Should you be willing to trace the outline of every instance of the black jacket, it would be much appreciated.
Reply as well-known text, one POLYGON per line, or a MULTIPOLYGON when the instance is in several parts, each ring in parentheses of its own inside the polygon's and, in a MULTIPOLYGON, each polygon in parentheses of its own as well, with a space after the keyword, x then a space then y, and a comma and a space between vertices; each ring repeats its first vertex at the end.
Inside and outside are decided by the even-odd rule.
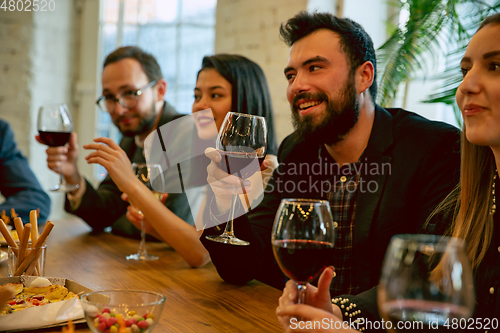
MULTIPOLYGON (((364 292, 378 283, 383 258, 391 237, 396 234, 419 232, 431 212, 457 184, 459 177, 459 130, 442 122, 430 121, 416 114, 400 109, 384 109, 377 106, 373 128, 368 144, 361 159, 368 167, 361 170, 361 178, 366 185, 371 184, 370 188, 358 192, 356 205, 353 255, 356 283, 364 292)), ((208 250, 220 276, 228 283, 242 284, 255 279, 281 289, 286 281, 273 256, 271 242, 271 230, 278 206, 282 198, 301 198, 326 199, 326 193, 322 193, 319 186, 307 191, 297 188, 293 191, 281 191, 276 188, 278 183, 299 183, 304 180, 309 184, 327 179, 324 175, 316 173, 300 174, 289 172, 292 165, 317 163, 319 146, 312 146, 307 142, 296 143, 292 134, 282 142, 278 153, 279 165, 269 183, 263 200, 257 208, 235 220, 234 229, 236 236, 250 242, 250 246, 234 246, 208 241, 204 235, 221 233, 214 228, 206 229, 201 239, 208 250)))

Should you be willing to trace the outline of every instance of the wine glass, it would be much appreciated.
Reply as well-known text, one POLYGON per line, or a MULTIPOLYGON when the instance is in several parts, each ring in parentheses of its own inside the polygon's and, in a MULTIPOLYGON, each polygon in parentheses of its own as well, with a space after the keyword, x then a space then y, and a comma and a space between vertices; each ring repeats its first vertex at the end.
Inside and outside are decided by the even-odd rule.
POLYGON ((474 309, 474 293, 472 273, 464 247, 464 241, 456 238, 444 237, 432 235, 396 235, 392 239, 385 257, 378 292, 378 302, 379 310, 383 318, 387 320, 388 330, 392 332, 403 332, 407 328, 434 331, 446 330, 451 328, 460 326, 452 325, 470 317, 474 309))
MULTIPOLYGON (((265 118, 258 116, 232 112, 227 112, 216 139, 216 148, 222 157, 219 163, 220 168, 228 173, 241 178, 243 188, 243 180, 251 176, 256 172, 260 170, 260 165, 265 159, 267 148, 267 127, 265 118)), ((233 188, 233 192, 229 214, 229 219, 225 229, 224 233, 218 236, 206 236, 207 239, 222 243, 243 246, 251 244, 234 236, 233 224, 234 216, 234 209, 238 195, 235 193, 237 188, 233 188)))
MULTIPOLYGON (((137 178, 149 188, 157 199, 162 200, 165 185, 161 166, 158 164, 134 163, 133 162, 132 167, 137 178)), ((138 253, 129 255, 125 258, 129 260, 139 260, 148 261, 159 260, 158 256, 148 254, 146 248, 146 226, 144 218, 141 223, 141 239, 138 253)), ((142 213, 139 209, 139 212, 142 216, 142 213)))
MULTIPOLYGON (((53 104, 49 105, 44 105, 39 108, 38 117, 38 128, 40 139, 43 143, 51 147, 56 147, 63 146, 69 142, 71 133, 73 128, 73 125, 70 113, 66 104, 53 104)), ((71 192, 79 188, 79 184, 66 184, 64 177, 60 172, 60 183, 49 189, 52 191, 71 192)))
POLYGON ((291 279, 297 282, 299 292, 298 303, 305 303, 306 285, 317 277, 328 265, 333 255, 335 236, 335 230, 329 202, 324 200, 302 199, 282 199, 275 218, 272 234, 273 253, 283 273, 291 279))

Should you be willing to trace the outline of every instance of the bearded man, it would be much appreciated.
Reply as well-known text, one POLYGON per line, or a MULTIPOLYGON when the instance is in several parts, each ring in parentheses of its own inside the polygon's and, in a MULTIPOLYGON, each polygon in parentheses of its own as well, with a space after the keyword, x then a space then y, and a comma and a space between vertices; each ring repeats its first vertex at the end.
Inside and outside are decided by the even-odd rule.
MULTIPOLYGON (((145 163, 145 158, 143 152, 144 140, 152 131, 166 123, 181 117, 164 99, 167 91, 167 82, 163 78, 161 70, 155 58, 138 47, 121 47, 108 55, 104 63, 102 75, 102 96, 97 101, 97 105, 104 111, 109 113, 113 122, 123 135, 120 146, 127 154, 132 163, 145 163)), ((96 190, 79 172, 76 163, 78 156, 77 134, 73 131, 68 145, 61 147, 52 147, 47 149, 47 160, 49 168, 62 174, 68 184, 75 184, 80 185, 78 189, 67 194, 65 210, 80 217, 96 231, 100 231, 111 225, 113 233, 136 238, 140 238, 140 232, 126 217, 127 207, 129 203, 121 199, 121 192, 108 175, 96 190)), ((185 194, 170 193, 164 204, 174 213, 190 224, 194 224, 192 214, 185 194)))
MULTIPOLYGON (((332 295, 355 294, 369 289, 378 283, 383 258, 391 237, 396 234, 420 232, 428 216, 438 204, 458 183, 459 158, 458 149, 459 131, 451 125, 428 120, 414 113, 399 109, 385 109, 375 104, 377 90, 375 53, 372 40, 359 24, 349 19, 338 18, 330 14, 301 12, 281 26, 280 34, 290 48, 289 59, 284 72, 288 82, 287 97, 290 104, 295 131, 282 142, 278 154, 279 164, 267 186, 263 200, 259 206, 235 220, 234 230, 236 237, 250 242, 250 246, 237 246, 212 242, 201 237, 221 277, 229 283, 240 284, 256 279, 281 289, 286 281, 274 258, 271 243, 271 230, 278 207, 282 198, 303 198, 329 200, 336 230, 335 248, 329 262, 335 267, 336 276, 331 286, 332 295)), ((223 222, 230 203, 231 187, 236 186, 242 194, 241 180, 222 171, 217 165, 220 155, 215 151, 208 151, 207 155, 212 159, 208 179, 215 195, 210 207, 212 219, 223 222)), ((220 233, 215 227, 204 230, 204 236, 220 233)))

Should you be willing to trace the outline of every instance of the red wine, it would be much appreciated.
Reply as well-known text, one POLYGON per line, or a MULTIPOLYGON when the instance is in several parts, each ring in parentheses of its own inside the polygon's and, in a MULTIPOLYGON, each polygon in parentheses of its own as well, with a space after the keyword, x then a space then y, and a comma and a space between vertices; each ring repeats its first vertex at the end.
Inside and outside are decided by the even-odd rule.
POLYGON ((277 240, 273 242, 273 249, 275 257, 283 273, 290 278, 298 282, 309 282, 316 278, 329 264, 333 255, 333 243, 308 240, 303 240, 293 239, 291 240, 277 240))
POLYGON ((258 156, 254 153, 234 152, 219 151, 222 158, 220 162, 218 163, 220 168, 228 173, 239 177, 243 179, 246 179, 254 174, 260 170, 260 165, 265 160, 265 156, 258 156), (256 158, 258 160, 258 164, 250 165, 256 158))
POLYGON ((43 131, 39 131, 40 138, 42 142, 51 147, 54 147, 63 146, 67 143, 68 143, 70 138, 71 132, 57 132, 43 131))
POLYGON ((450 304, 432 301, 418 300, 397 300, 386 303, 383 307, 384 316, 391 322, 386 324, 390 331, 401 333, 406 332, 434 332, 438 333, 445 332, 463 332, 467 324, 468 312, 466 308, 450 304))

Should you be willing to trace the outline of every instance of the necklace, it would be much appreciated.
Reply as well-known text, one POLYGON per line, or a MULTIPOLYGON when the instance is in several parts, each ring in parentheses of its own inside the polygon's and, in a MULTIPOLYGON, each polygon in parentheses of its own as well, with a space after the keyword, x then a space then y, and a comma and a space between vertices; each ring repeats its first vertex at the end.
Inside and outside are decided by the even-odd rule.
POLYGON ((298 209, 302 215, 302 216, 299 217, 304 221, 306 220, 314 208, 312 204, 310 206, 307 212, 303 210, 300 204, 298 205, 297 206, 298 209))
POLYGON ((490 210, 490 215, 491 215, 495 214, 496 210, 496 200, 495 196, 496 196, 495 190, 497 175, 498 173, 496 169, 493 177, 492 190, 492 206, 490 210))

